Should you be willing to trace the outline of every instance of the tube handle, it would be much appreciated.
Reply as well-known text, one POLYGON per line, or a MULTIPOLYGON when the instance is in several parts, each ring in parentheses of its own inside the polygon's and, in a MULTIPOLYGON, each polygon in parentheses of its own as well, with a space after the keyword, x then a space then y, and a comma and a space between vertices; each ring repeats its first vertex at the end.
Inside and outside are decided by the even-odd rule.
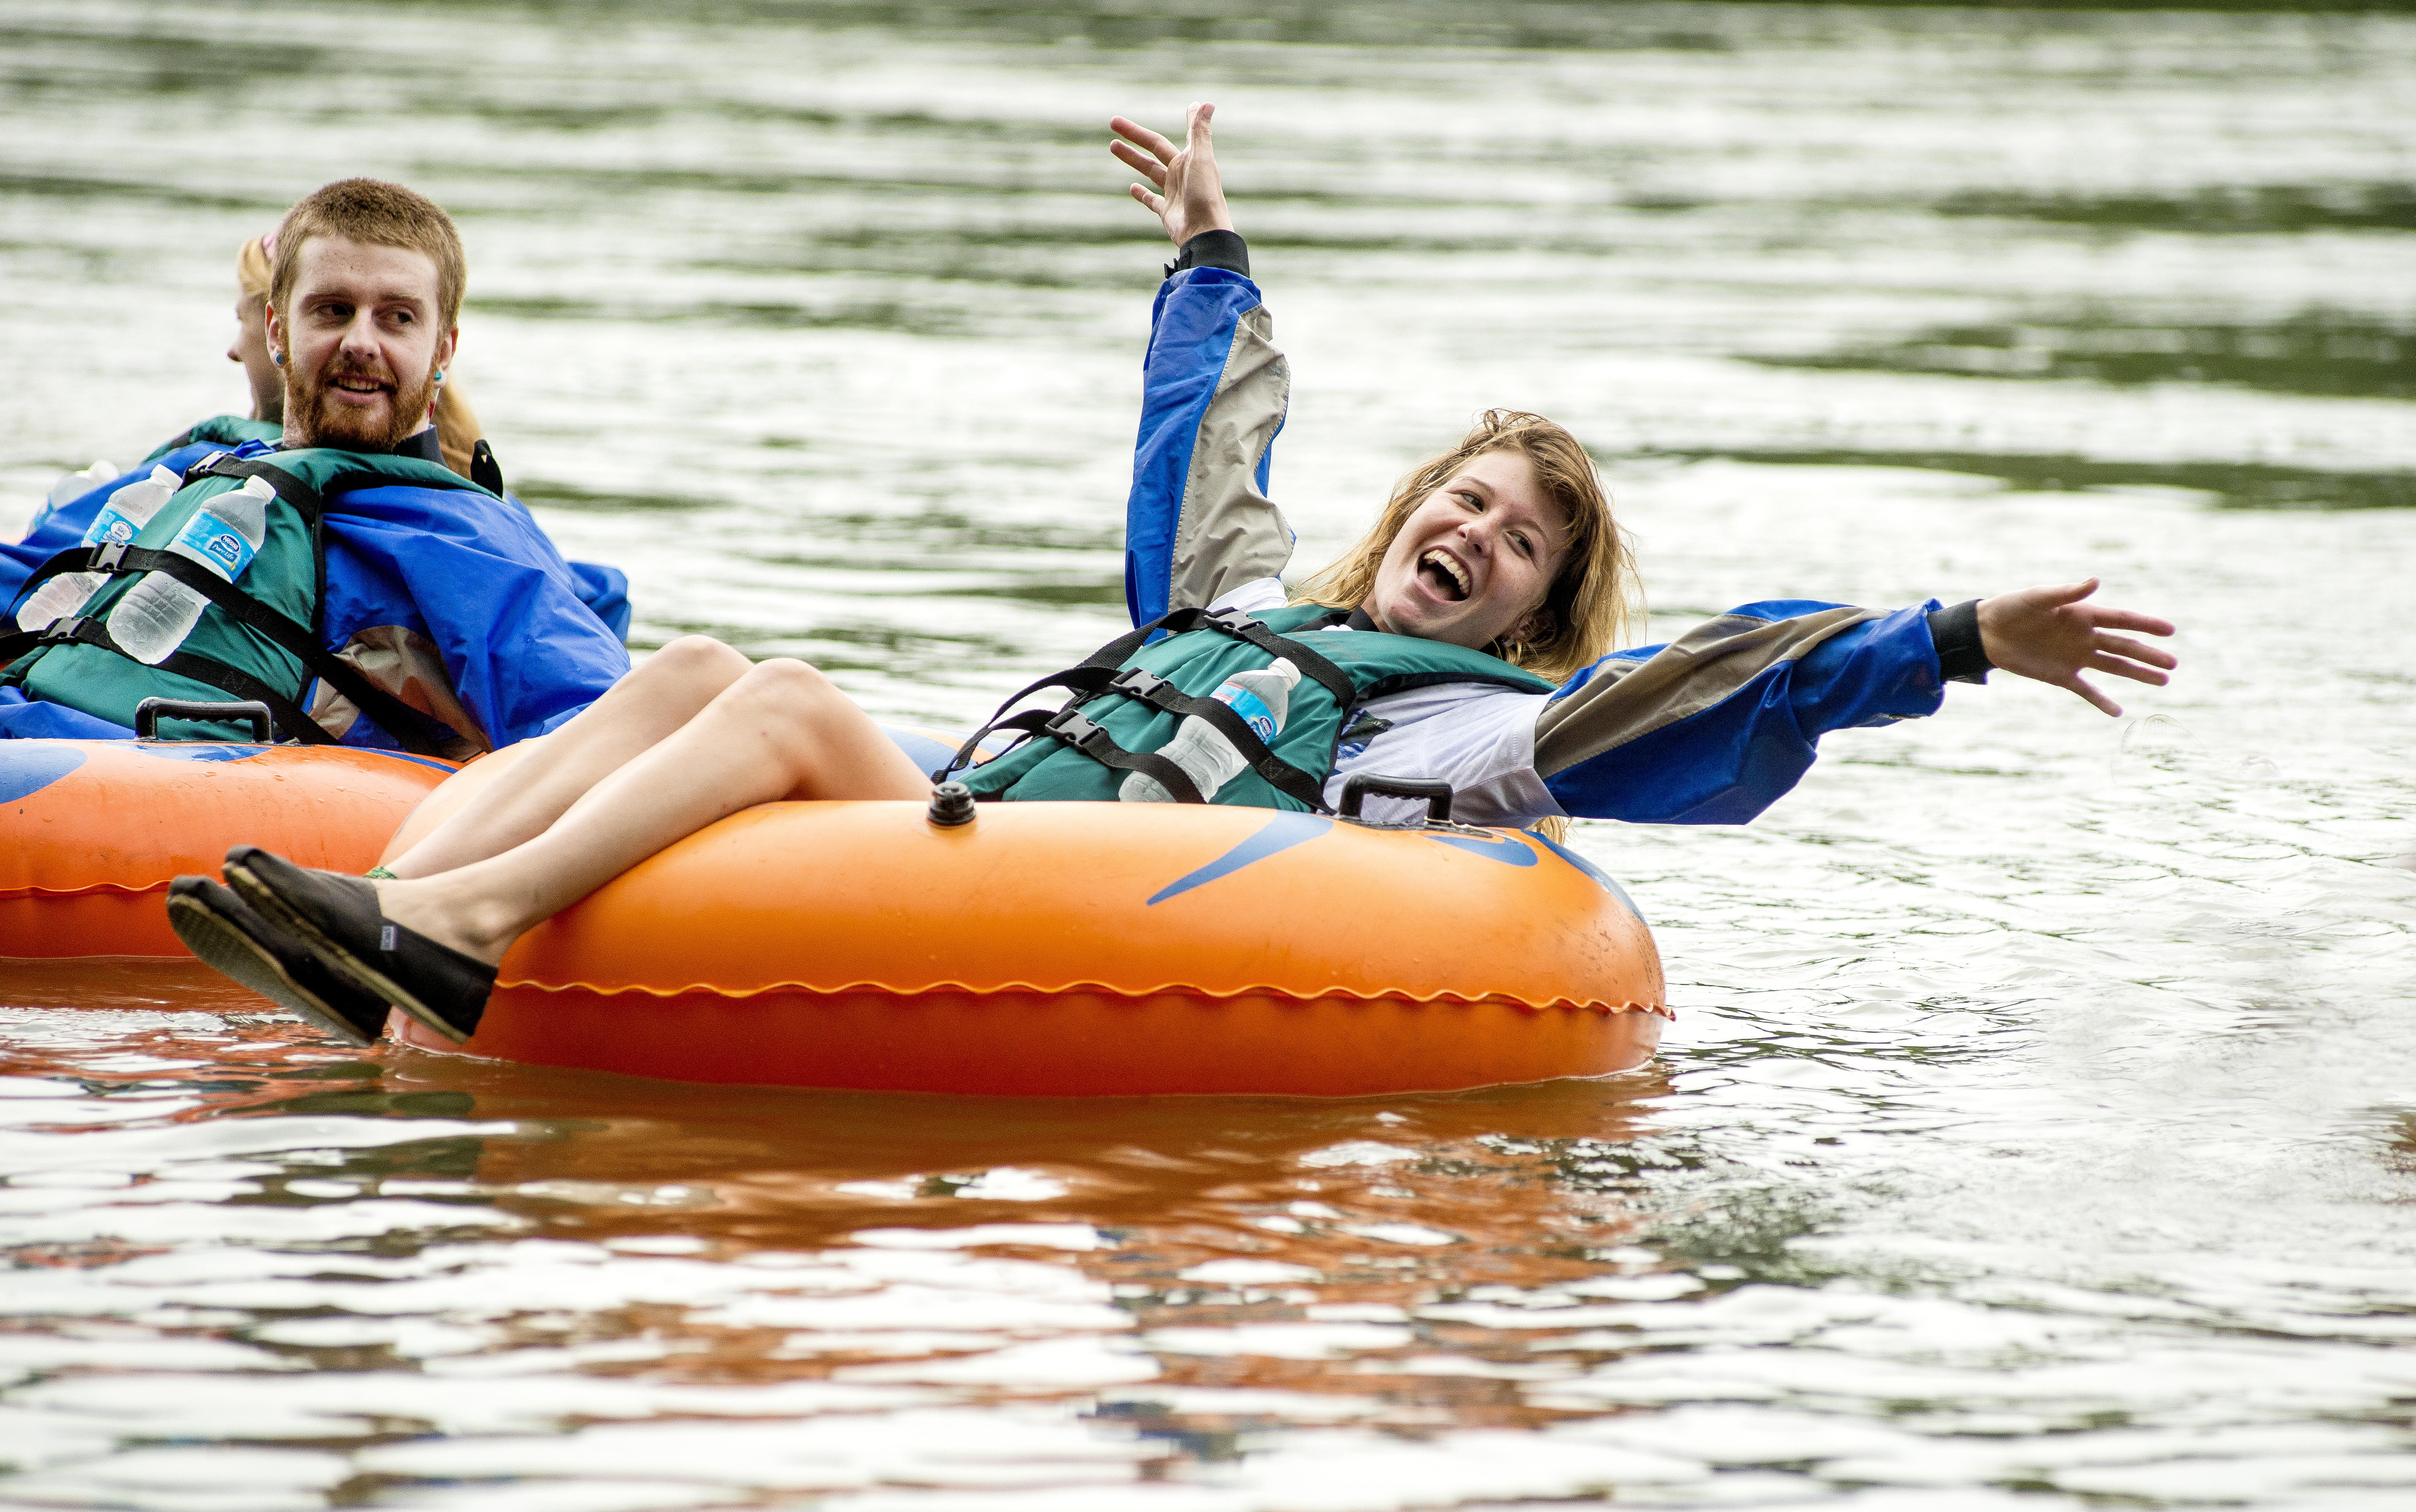
POLYGON ((1356 774, 1346 779, 1338 813, 1345 818, 1360 818, 1365 798, 1370 794, 1427 801, 1427 823, 1449 822, 1455 794, 1450 783, 1441 780, 1402 779, 1372 774, 1356 774))
POLYGON ((255 744, 269 744, 272 740, 272 714, 266 703, 258 701, 207 702, 151 697, 143 699, 137 706, 134 721, 137 737, 145 740, 159 740, 158 724, 160 718, 194 720, 223 720, 249 719, 253 727, 255 744))

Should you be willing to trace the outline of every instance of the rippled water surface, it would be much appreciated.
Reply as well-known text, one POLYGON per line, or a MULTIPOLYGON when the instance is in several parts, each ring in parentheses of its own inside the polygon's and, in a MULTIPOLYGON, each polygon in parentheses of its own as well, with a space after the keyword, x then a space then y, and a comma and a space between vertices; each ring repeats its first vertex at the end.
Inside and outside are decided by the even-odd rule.
POLYGON ((1937 720, 1833 736, 1804 787, 1746 830, 1576 827, 1654 919, 1680 1016, 1653 1066, 1623 1080, 1366 1101, 992 1102, 686 1086, 333 1046, 189 968, 0 966, 0 1501, 30 1506, 254 1510, 330 1506, 1338 1509, 1527 1504, 2400 1507, 2416 1498, 2416 676, 2408 664, 2416 474, 2416 23, 2359 16, 1758 7, 478 5, 0 4, 0 476, 12 523, 62 467, 135 456, 243 393, 223 345, 233 249, 315 183, 357 171, 407 178, 458 214, 474 261, 460 367, 511 477, 568 551, 627 567, 642 647, 692 629, 823 662, 878 711, 954 723, 1116 627, 1120 507, 1158 248, 1103 151, 1103 118, 1216 98, 1231 188, 1297 383, 1276 479, 1310 564, 1349 540, 1396 474, 1491 402, 1548 410, 1595 445, 1642 545, 1658 635, 1736 601, 1803 595, 1888 605, 2104 573, 2109 596, 2182 620, 2184 677, 2110 721, 2037 685, 1955 688, 1937 720))

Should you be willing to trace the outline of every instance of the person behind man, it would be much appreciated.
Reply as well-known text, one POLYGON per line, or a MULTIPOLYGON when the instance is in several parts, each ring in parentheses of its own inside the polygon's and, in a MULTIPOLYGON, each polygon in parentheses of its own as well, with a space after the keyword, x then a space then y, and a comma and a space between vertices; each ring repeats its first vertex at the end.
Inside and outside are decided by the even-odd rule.
MULTIPOLYGON (((541 733, 575 715, 629 668, 626 648, 581 598, 574 573, 524 509, 445 465, 435 418, 467 275, 453 222, 430 200, 398 185, 354 178, 326 186, 296 204, 277 234, 261 328, 271 363, 285 375, 278 441, 204 435, 158 457, 176 490, 129 537, 65 549, 24 581, 0 635, 0 734, 123 738, 143 698, 265 702, 283 738, 465 756, 541 733), (121 643, 143 615, 119 610, 159 576, 209 601, 181 637, 121 643), (98 586, 70 612, 23 623, 41 584, 68 573, 98 574, 98 586), (229 493, 274 494, 254 509, 229 493)), ((37 535, 70 528, 103 499, 64 505, 37 535)), ((126 498, 124 484, 94 493, 126 498)))
MULTIPOLYGON (((236 258, 235 329, 225 356, 244 369, 251 401, 246 415, 223 414, 204 418, 154 448, 132 472, 143 476, 167 454, 204 442, 233 447, 249 440, 280 442, 285 403, 284 373, 269 351, 264 324, 278 229, 244 242, 236 258)), ((76 546, 117 489, 132 478, 102 461, 60 479, 17 545, 0 543, 0 595, 14 597, 26 578, 54 554, 76 546)), ((476 413, 463 396, 458 378, 439 386, 432 419, 442 461, 454 471, 514 503, 476 413)), ((627 576, 610 565, 569 560, 576 593, 619 639, 627 640, 632 617, 627 576)))

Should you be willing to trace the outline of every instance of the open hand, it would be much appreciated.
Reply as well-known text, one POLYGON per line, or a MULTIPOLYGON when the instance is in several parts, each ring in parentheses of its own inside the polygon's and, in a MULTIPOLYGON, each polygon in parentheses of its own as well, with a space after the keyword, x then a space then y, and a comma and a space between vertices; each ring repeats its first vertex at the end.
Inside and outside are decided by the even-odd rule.
POLYGON ((1991 663, 2002 670, 2069 689, 2109 716, 2120 716, 2122 708, 2079 675, 2084 669, 2158 686, 2166 685, 2178 658, 2163 649, 2111 631, 2122 629, 2166 637, 2175 632, 2172 623, 2142 613, 2080 603, 2100 586, 2097 578, 2072 585, 2034 587, 1981 600, 1977 608, 1983 648, 1991 663))
POLYGON ((1136 182, 1128 190, 1135 200, 1159 217, 1169 235, 1177 247, 1206 230, 1234 230, 1215 159, 1210 127, 1215 105, 1196 102, 1188 108, 1185 144, 1180 148, 1167 138, 1125 117, 1111 118, 1110 127, 1123 139, 1110 143, 1110 152, 1121 161, 1146 176, 1152 188, 1136 182))

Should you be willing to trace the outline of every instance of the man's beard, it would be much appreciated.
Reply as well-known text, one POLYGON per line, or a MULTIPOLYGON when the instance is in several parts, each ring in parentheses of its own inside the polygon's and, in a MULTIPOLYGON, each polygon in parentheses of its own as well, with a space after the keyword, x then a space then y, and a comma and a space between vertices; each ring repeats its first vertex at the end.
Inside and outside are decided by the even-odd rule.
POLYGON ((387 376, 345 360, 340 352, 329 365, 306 385, 288 380, 288 414, 296 421, 302 445, 387 452, 426 425, 435 390, 433 366, 415 384, 401 380, 391 394, 390 415, 382 422, 371 413, 340 403, 333 396, 337 380, 353 375, 385 382, 387 376))

